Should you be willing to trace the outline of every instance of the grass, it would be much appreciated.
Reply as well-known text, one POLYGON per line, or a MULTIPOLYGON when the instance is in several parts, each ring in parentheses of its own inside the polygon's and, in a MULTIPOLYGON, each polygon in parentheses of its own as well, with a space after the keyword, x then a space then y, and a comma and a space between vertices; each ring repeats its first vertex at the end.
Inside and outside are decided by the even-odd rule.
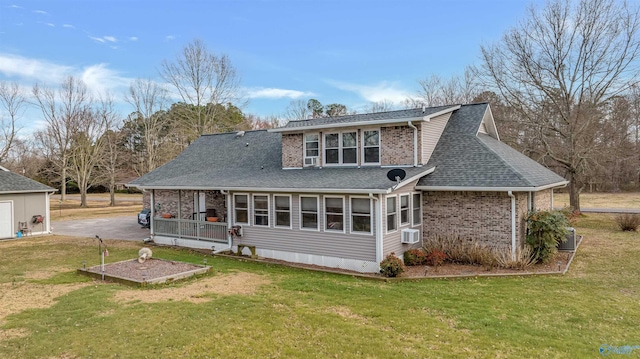
MULTIPOLYGON (((640 208, 640 192, 630 192, 628 193, 582 193, 580 196, 580 206, 586 208, 640 208)), ((568 193, 554 193, 554 206, 563 208, 569 206, 569 197, 568 193)))
POLYGON ((56 221, 110 217, 119 216, 134 216, 142 210, 142 194, 130 194, 116 193, 116 206, 112 207, 109 206, 109 193, 103 194, 88 194, 87 208, 80 208, 80 202, 79 195, 69 195, 64 202, 60 202, 59 195, 53 195, 50 204, 50 208, 51 220, 56 221))
MULTIPOLYGON (((153 303, 133 302, 121 303, 113 300, 117 292, 131 289, 122 285, 94 283, 72 271, 86 260, 88 265, 99 264, 96 240, 54 236, 0 243, 0 289, 0 316, 3 298, 35 286, 42 286, 41 296, 53 296, 57 288, 79 287, 52 298, 48 304, 14 311, 0 318, 0 358, 74 358, 78 357, 271 358, 386 358, 409 357, 482 358, 597 357, 600 345, 640 345, 640 282, 640 233, 618 231, 612 215, 590 214, 581 217, 576 228, 585 237, 568 275, 403 282, 380 282, 266 264, 238 261, 220 257, 206 257, 215 270, 207 276, 222 276, 234 272, 253 273, 270 280, 250 295, 202 293, 209 300, 199 303, 171 300, 153 303)), ((109 241, 109 262, 135 257, 141 243, 109 241)), ((206 256, 191 251, 166 248, 153 248, 155 257, 201 263, 206 256)), ((180 289, 193 281, 161 287, 180 289)), ((135 289, 144 296, 160 289, 135 289)))

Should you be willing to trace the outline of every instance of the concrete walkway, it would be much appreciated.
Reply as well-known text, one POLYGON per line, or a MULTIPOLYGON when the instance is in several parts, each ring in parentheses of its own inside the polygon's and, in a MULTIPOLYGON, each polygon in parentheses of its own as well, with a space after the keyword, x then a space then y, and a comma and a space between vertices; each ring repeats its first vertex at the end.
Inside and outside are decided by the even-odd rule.
POLYGON ((138 224, 135 216, 130 215, 117 217, 62 221, 52 221, 53 234, 93 238, 97 235, 104 239, 112 239, 141 241, 149 236, 150 232, 148 228, 143 228, 138 224))

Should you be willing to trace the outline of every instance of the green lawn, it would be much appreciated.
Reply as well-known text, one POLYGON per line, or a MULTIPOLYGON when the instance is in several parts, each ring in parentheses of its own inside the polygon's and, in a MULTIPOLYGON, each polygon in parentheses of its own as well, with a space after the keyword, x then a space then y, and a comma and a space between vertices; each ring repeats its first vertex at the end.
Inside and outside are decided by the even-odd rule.
MULTIPOLYGON (((640 344, 640 233, 617 232, 611 215, 585 215, 576 227, 585 238, 568 274, 564 276, 549 276, 382 282, 257 263, 244 262, 218 257, 206 259, 215 269, 208 277, 151 289, 134 289, 140 299, 126 302, 117 300, 118 295, 133 289, 120 285, 93 283, 71 271, 86 259, 89 265, 98 264, 97 245, 93 240, 53 237, 0 243, 0 357, 5 358, 299 358, 386 358, 451 357, 455 358, 566 357, 599 357, 598 350, 602 344, 617 346, 640 344), (251 278, 263 278, 263 284, 250 294, 233 294, 232 284, 218 288, 204 286, 198 301, 177 300, 145 301, 161 293, 186 291, 195 285, 217 278, 230 278, 233 273, 249 273, 251 278), (7 305, 7 298, 22 298, 14 309, 7 305), (47 303, 29 304, 37 301, 37 296, 50 297, 47 303)), ((134 257, 141 244, 137 243, 110 242, 110 262, 134 257)), ((154 247, 155 257, 202 263, 203 254, 154 247)), ((640 350, 635 350, 630 357, 640 357, 640 350)))

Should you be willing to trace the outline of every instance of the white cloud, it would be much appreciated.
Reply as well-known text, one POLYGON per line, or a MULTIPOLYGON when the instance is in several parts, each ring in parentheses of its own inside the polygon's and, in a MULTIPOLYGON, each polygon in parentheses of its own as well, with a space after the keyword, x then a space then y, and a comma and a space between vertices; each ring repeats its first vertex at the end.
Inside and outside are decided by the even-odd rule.
POLYGON ((117 42, 117 39, 115 37, 111 36, 105 36, 103 37, 106 41, 113 42, 117 42))
POLYGON ((23 9, 23 7, 13 4, 7 7, 17 9, 23 9))
POLYGON ((165 39, 170 41, 175 39, 176 37, 173 35, 168 35, 164 37, 166 38, 165 39))
POLYGON ((105 39, 98 37, 93 36, 90 36, 88 37, 96 42, 103 43, 105 43, 105 39))
POLYGON ((48 15, 49 14, 45 11, 41 10, 34 10, 33 13, 42 14, 48 15))
POLYGON ((396 103, 402 102, 406 99, 412 97, 412 94, 408 91, 399 87, 397 83, 384 81, 375 85, 362 85, 349 83, 338 81, 328 80, 326 82, 335 87, 342 90, 353 92, 357 94, 366 100, 372 102, 377 102, 387 100, 396 103))
POLYGON ((74 26, 70 24, 64 24, 62 25, 64 28, 68 28, 75 29, 75 26, 74 26))
POLYGON ((138 39, 138 37, 133 36, 128 38, 130 39, 128 40, 133 41, 137 41, 138 39))
POLYGON ((55 24, 51 23, 45 23, 46 25, 51 27, 55 27, 55 24))
POLYGON ((104 94, 107 92, 119 92, 129 86, 133 79, 120 76, 117 71, 109 69, 105 63, 93 65, 84 68, 80 76, 80 77, 87 86, 88 89, 94 94, 104 94))
POLYGON ((273 88, 254 88, 250 89, 246 89, 247 95, 250 98, 266 98, 273 99, 286 98, 297 99, 297 98, 313 96, 314 94, 310 92, 305 92, 294 90, 281 89, 273 88))
POLYGON ((0 53, 0 73, 7 77, 16 78, 21 78, 31 80, 49 82, 60 82, 66 76, 73 73, 72 67, 51 63, 45 60, 34 59, 8 54, 4 54, 0 53))

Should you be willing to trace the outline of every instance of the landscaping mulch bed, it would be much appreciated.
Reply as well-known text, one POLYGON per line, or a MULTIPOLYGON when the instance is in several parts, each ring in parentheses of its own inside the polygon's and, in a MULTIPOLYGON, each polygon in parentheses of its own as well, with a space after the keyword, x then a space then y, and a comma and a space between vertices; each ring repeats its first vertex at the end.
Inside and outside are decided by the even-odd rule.
MULTIPOLYGON (((197 274, 206 273, 211 267, 188 263, 164 260, 155 258, 151 258, 140 264, 137 259, 105 264, 104 269, 105 279, 108 279, 129 284, 154 284, 186 278, 197 274)), ((84 274, 88 274, 94 277, 102 274, 100 265, 84 269, 77 270, 84 274)))

